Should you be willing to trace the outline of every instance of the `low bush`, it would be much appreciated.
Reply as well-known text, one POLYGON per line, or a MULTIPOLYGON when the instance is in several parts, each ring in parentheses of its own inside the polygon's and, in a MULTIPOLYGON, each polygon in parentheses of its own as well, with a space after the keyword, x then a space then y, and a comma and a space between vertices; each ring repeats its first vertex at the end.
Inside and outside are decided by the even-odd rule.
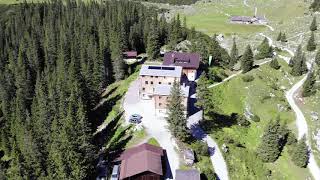
POLYGON ((198 157, 201 156, 209 156, 209 152, 207 143, 206 143, 202 141, 195 141, 195 142, 191 144, 191 147, 198 156, 198 157))
POLYGON ((250 82, 254 80, 254 77, 250 75, 246 75, 242 77, 242 80, 245 82, 250 82))
POLYGON ((260 122, 260 117, 258 115, 254 115, 252 118, 252 121, 256 122, 260 122))

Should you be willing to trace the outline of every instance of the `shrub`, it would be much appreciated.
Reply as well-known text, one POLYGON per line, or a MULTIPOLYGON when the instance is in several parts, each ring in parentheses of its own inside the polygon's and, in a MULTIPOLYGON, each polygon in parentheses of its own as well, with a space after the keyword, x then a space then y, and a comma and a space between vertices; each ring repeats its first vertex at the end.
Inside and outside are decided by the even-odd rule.
POLYGON ((217 82, 221 82, 224 78, 228 77, 222 68, 217 67, 213 67, 211 68, 210 68, 208 72, 208 76, 211 81, 217 82))
POLYGON ((239 126, 242 126, 247 127, 251 124, 250 123, 246 118, 245 116, 241 115, 237 114, 239 115, 236 115, 236 121, 239 126))
POLYGON ((298 142, 297 141, 297 140, 294 134, 290 131, 287 136, 287 143, 285 144, 290 145, 292 145, 298 142))
POLYGON ((258 115, 254 115, 252 118, 253 121, 256 122, 260 122, 260 117, 258 115))
POLYGON ((242 77, 242 80, 245 82, 250 82, 254 80, 254 77, 250 75, 246 75, 242 77))
POLYGON ((194 150, 197 155, 204 156, 209 156, 209 152, 207 143, 206 143, 202 141, 197 141, 191 144, 191 148, 194 150))
POLYGON ((205 158, 201 164, 200 170, 201 172, 201 180, 216 180, 217 178, 215 172, 213 171, 211 163, 209 158, 205 158))
POLYGON ((159 143, 158 142, 155 138, 151 138, 148 140, 148 144, 149 144, 160 147, 159 143))

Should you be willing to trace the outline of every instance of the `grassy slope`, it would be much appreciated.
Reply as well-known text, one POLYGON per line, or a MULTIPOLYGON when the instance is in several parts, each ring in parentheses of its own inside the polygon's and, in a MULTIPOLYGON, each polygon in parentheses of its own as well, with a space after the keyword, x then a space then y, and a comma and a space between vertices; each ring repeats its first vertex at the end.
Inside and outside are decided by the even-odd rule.
MULTIPOLYGON (((214 88, 212 91, 217 106, 221 109, 223 113, 228 115, 233 112, 243 113, 246 106, 250 107, 252 112, 260 116, 261 120, 259 123, 252 122, 251 126, 247 129, 237 126, 233 126, 229 128, 225 128, 221 131, 215 131, 214 134, 220 144, 224 143, 224 139, 228 137, 245 146, 246 148, 237 147, 231 144, 227 144, 230 148, 230 152, 225 155, 230 171, 231 179, 266 179, 265 173, 267 169, 272 170, 272 179, 304 179, 309 175, 308 170, 299 168, 293 165, 285 149, 281 157, 273 164, 263 164, 255 155, 255 148, 259 145, 264 128, 269 122, 269 120, 273 119, 279 114, 283 122, 287 122, 289 127, 295 129, 294 118, 294 113, 290 111, 285 111, 279 112, 277 106, 279 104, 286 106, 288 105, 284 98, 284 92, 281 90, 275 90, 272 88, 274 83, 280 86, 291 87, 288 79, 276 78, 279 77, 284 77, 285 72, 288 70, 288 66, 282 61, 279 62, 282 64, 282 70, 277 71, 272 69, 266 64, 259 68, 247 73, 254 76, 255 80, 247 83, 242 81, 241 77, 237 77, 222 85, 214 88), (271 93, 276 96, 265 100, 262 104, 261 100, 264 96, 268 97, 271 93)), ((293 83, 298 79, 292 79, 293 83)))
MULTIPOLYGON (((318 91, 317 94, 313 95, 314 96, 308 97, 303 99, 304 103, 298 102, 300 108, 302 108, 302 110, 309 125, 309 133, 312 139, 314 134, 313 133, 320 129, 320 124, 319 120, 317 121, 313 121, 310 115, 311 115, 311 112, 317 112, 320 116, 320 91, 318 91)), ((316 146, 315 141, 312 141, 313 151, 315 157, 319 165, 320 163, 320 152, 318 151, 314 151, 316 150, 316 146)))

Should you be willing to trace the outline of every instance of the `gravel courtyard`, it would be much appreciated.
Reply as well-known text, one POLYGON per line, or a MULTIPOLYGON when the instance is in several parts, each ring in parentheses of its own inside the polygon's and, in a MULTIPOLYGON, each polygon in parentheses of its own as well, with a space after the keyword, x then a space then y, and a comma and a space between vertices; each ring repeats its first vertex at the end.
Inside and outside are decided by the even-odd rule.
POLYGON ((159 143, 162 148, 166 150, 168 161, 166 166, 167 168, 165 175, 166 179, 174 179, 175 175, 175 170, 179 168, 179 156, 177 152, 177 146, 175 141, 167 128, 168 125, 164 118, 155 116, 154 100, 140 100, 138 92, 139 86, 139 81, 135 80, 130 86, 126 95, 124 99, 123 106, 125 113, 125 117, 127 121, 131 114, 139 114, 143 117, 142 121, 142 125, 144 126, 146 131, 150 137, 154 137, 159 143))

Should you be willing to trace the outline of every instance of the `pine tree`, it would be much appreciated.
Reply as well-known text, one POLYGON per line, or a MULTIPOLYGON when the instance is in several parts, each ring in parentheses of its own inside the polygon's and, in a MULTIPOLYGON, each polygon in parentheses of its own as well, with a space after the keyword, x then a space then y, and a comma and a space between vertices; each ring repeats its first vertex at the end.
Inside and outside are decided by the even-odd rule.
POLYGON ((305 168, 307 166, 309 158, 308 154, 309 154, 308 148, 306 144, 306 137, 304 136, 303 138, 293 145, 294 146, 290 155, 291 155, 291 158, 295 165, 299 166, 297 167, 305 168))
POLYGON ((270 65, 270 67, 277 70, 280 69, 281 66, 279 64, 277 58, 276 58, 272 59, 272 60, 269 65, 270 65))
POLYGON ((241 65, 242 73, 246 73, 253 69, 254 60, 253 59, 253 53, 250 45, 247 45, 246 49, 242 57, 241 61, 241 65))
POLYGON ((287 42, 286 34, 284 33, 282 33, 281 36, 281 42, 287 42))
POLYGON ((115 80, 118 81, 123 79, 125 75, 125 71, 124 69, 125 65, 123 60, 122 53, 120 37, 118 33, 114 31, 113 30, 110 38, 111 38, 110 42, 111 56, 113 67, 113 75, 115 80))
POLYGON ((309 73, 311 74, 308 74, 307 78, 303 85, 302 94, 303 97, 308 97, 316 93, 316 89, 315 84, 316 81, 315 76, 313 72, 309 73))
POLYGON ((210 84, 208 79, 204 71, 199 78, 198 82, 197 83, 197 90, 196 88, 197 94, 197 99, 196 106, 203 109, 203 113, 206 114, 211 110, 210 106, 211 102, 210 100, 211 98, 211 94, 209 89, 208 88, 210 84))
POLYGON ((320 50, 318 50, 315 57, 315 62, 318 66, 320 69, 320 50))
POLYGON ((190 136, 189 131, 187 127, 187 121, 186 117, 184 113, 185 108, 182 103, 183 99, 182 93, 180 88, 180 84, 176 81, 175 81, 171 89, 171 93, 169 99, 167 107, 168 107, 167 117, 166 120, 167 120, 169 124, 169 128, 174 137, 184 142, 188 140, 190 136))
POLYGON ((147 50, 148 58, 149 60, 153 60, 157 58, 159 55, 159 53, 160 49, 158 40, 159 36, 158 38, 158 33, 155 27, 153 27, 151 31, 150 31, 148 35, 147 46, 147 50))
POLYGON ((310 30, 312 31, 316 31, 317 29, 317 23, 316 18, 314 15, 312 22, 310 26, 310 30))
POLYGON ((276 39, 276 41, 281 41, 282 37, 282 32, 280 31, 276 39))
POLYGON ((315 12, 320 10, 320 1, 318 0, 313 0, 313 1, 309 8, 313 10, 315 12))
POLYGON ((239 54, 235 39, 233 39, 233 44, 230 55, 231 59, 229 65, 230 68, 232 69, 234 65, 238 62, 239 56, 239 54))
POLYGON ((281 152, 281 150, 284 145, 283 143, 286 136, 286 132, 284 127, 280 126, 279 119, 277 120, 272 122, 268 124, 265 130, 260 144, 257 149, 257 154, 261 159, 264 162, 275 162, 278 158, 281 152))
POLYGON ((269 46, 269 43, 267 38, 266 37, 260 45, 259 45, 258 49, 259 53, 255 56, 256 59, 260 59, 269 58, 273 56, 273 51, 271 46, 269 46))
POLYGON ((314 51, 316 49, 316 45, 315 40, 314 33, 312 32, 307 44, 307 50, 310 51, 314 51))
POLYGON ((302 49, 301 45, 299 45, 296 51, 294 56, 290 61, 289 65, 292 67, 291 74, 294 76, 300 76, 308 71, 306 64, 306 60, 305 55, 302 51, 302 49))

